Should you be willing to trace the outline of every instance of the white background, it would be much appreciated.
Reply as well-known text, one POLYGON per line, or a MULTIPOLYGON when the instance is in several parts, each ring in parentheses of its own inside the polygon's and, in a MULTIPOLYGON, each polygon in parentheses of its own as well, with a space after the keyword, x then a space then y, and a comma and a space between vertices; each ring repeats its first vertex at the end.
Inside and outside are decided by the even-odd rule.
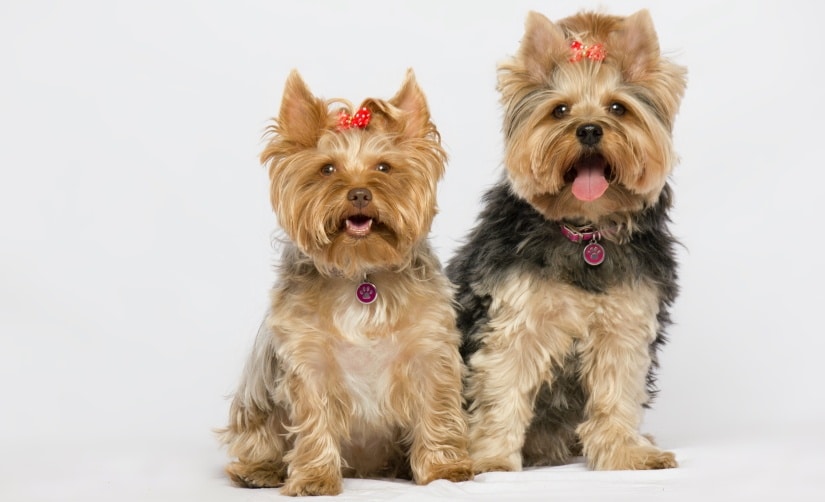
MULTIPOLYGON (((94 499, 96 490, 141 476, 149 480, 130 494, 137 499, 157 500, 172 493, 151 491, 158 479, 206 479, 221 489, 223 454, 209 431, 224 424, 229 400, 265 308, 276 256, 271 244, 276 221, 268 204, 266 173, 258 163, 262 130, 277 112, 286 75, 297 67, 316 95, 351 99, 395 94, 408 67, 414 68, 450 156, 431 240, 445 263, 474 222, 482 192, 497 180, 501 167, 500 110, 495 89, 495 65, 517 49, 527 10, 537 10, 556 20, 587 7, 624 15, 649 7, 664 50, 689 70, 689 84, 675 128, 675 143, 682 159, 671 180, 677 194, 672 229, 685 246, 680 252, 682 293, 672 312, 675 323, 661 358, 660 396, 644 424, 666 447, 684 451, 728 438, 795 437, 813 449, 813 465, 823 467, 825 404, 821 384, 825 381, 822 274, 823 164, 822 4, 814 1, 767 1, 613 2, 509 0, 505 2, 384 1, 218 2, 205 1, 63 2, 5 0, 0 7, 0 448, 0 492, 21 499, 94 499), (153 451, 174 452, 155 463, 153 451)), ((226 488, 225 497, 258 493, 226 488)))

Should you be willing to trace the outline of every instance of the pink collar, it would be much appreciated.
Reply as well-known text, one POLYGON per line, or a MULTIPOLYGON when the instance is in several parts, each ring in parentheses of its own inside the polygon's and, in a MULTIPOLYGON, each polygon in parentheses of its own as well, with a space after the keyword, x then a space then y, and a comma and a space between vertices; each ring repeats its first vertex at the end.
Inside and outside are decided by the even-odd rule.
POLYGON ((590 241, 596 241, 600 240, 602 236, 600 231, 593 229, 589 226, 581 228, 580 230, 575 230, 569 227, 565 223, 560 224, 561 233, 572 242, 576 243, 590 241))

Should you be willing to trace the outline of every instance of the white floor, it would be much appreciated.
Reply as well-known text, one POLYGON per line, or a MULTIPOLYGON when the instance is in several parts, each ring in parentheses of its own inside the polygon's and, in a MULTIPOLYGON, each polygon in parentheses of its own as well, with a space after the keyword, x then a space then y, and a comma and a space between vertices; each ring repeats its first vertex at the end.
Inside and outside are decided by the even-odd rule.
MULTIPOLYGON (((679 469, 649 472, 592 472, 581 463, 556 468, 541 468, 515 473, 486 473, 469 482, 455 484, 439 481, 422 487, 404 481, 345 479, 343 493, 335 500, 389 500, 400 501, 445 500, 490 501, 497 500, 615 501, 674 500, 685 501, 734 500, 825 501, 825 436, 811 431, 793 431, 674 448, 680 463, 679 469)), ((172 440, 65 442, 57 444, 4 444, 0 463, 0 499, 4 502, 54 501, 112 502, 145 501, 267 501, 285 498, 273 489, 251 490, 232 487, 222 472, 224 453, 207 436, 201 441, 172 440)))

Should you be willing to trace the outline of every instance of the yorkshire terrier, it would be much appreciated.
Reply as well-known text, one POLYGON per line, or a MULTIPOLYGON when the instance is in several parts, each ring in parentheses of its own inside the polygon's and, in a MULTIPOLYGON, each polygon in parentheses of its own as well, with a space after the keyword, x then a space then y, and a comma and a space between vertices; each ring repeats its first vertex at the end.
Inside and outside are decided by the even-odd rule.
POLYGON ((463 334, 462 355, 469 366, 465 392, 469 404, 470 452, 475 472, 520 470, 524 466, 559 465, 583 455, 591 469, 607 470, 672 468, 678 465, 673 454, 658 448, 649 437, 638 432, 643 413, 655 393, 654 370, 670 319, 668 309, 677 296, 675 240, 668 229, 672 193, 667 179, 677 161, 672 142, 672 127, 686 84, 686 70, 663 57, 649 12, 643 10, 627 17, 585 12, 554 22, 533 11, 527 17, 525 34, 516 55, 498 66, 498 88, 504 110, 505 160, 502 180, 486 193, 480 218, 447 268, 448 277, 457 285, 458 325, 463 334))
POLYGON ((422 485, 437 479, 460 481, 471 479, 474 471, 467 450, 467 426, 461 393, 463 369, 452 299, 453 290, 426 238, 437 210, 435 189, 445 170, 446 156, 423 94, 410 69, 398 93, 389 100, 367 99, 356 109, 346 100, 325 100, 313 95, 295 70, 287 79, 279 115, 271 127, 261 160, 269 172, 271 203, 286 237, 277 282, 271 291, 271 306, 259 332, 231 406, 229 424, 220 434, 231 456, 238 458, 225 469, 236 485, 253 488, 282 486, 281 492, 290 495, 330 495, 342 492, 342 476, 407 477, 422 485))

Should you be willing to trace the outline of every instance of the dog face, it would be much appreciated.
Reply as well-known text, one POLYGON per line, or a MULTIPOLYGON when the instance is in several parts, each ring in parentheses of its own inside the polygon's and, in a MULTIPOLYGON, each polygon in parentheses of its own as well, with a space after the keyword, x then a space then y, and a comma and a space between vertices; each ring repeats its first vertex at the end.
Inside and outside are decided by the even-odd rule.
POLYGON ((499 89, 505 109, 505 161, 510 182, 515 192, 551 220, 587 221, 592 223, 621 219, 621 215, 636 212, 656 201, 676 161, 671 138, 672 125, 686 84, 685 70, 661 57, 657 37, 648 13, 641 11, 627 18, 584 12, 554 23, 538 13, 528 15, 525 35, 517 54, 499 67, 499 89))
POLYGON ((326 101, 313 96, 296 71, 287 80, 279 117, 270 130, 270 140, 261 157, 269 169, 272 205, 284 230, 303 252, 314 260, 320 271, 355 277, 374 270, 402 267, 407 264, 411 248, 427 235, 436 212, 436 184, 443 175, 446 158, 437 130, 432 123, 424 95, 410 72, 396 95, 389 100, 367 99, 355 112, 348 102, 341 100, 326 101))

